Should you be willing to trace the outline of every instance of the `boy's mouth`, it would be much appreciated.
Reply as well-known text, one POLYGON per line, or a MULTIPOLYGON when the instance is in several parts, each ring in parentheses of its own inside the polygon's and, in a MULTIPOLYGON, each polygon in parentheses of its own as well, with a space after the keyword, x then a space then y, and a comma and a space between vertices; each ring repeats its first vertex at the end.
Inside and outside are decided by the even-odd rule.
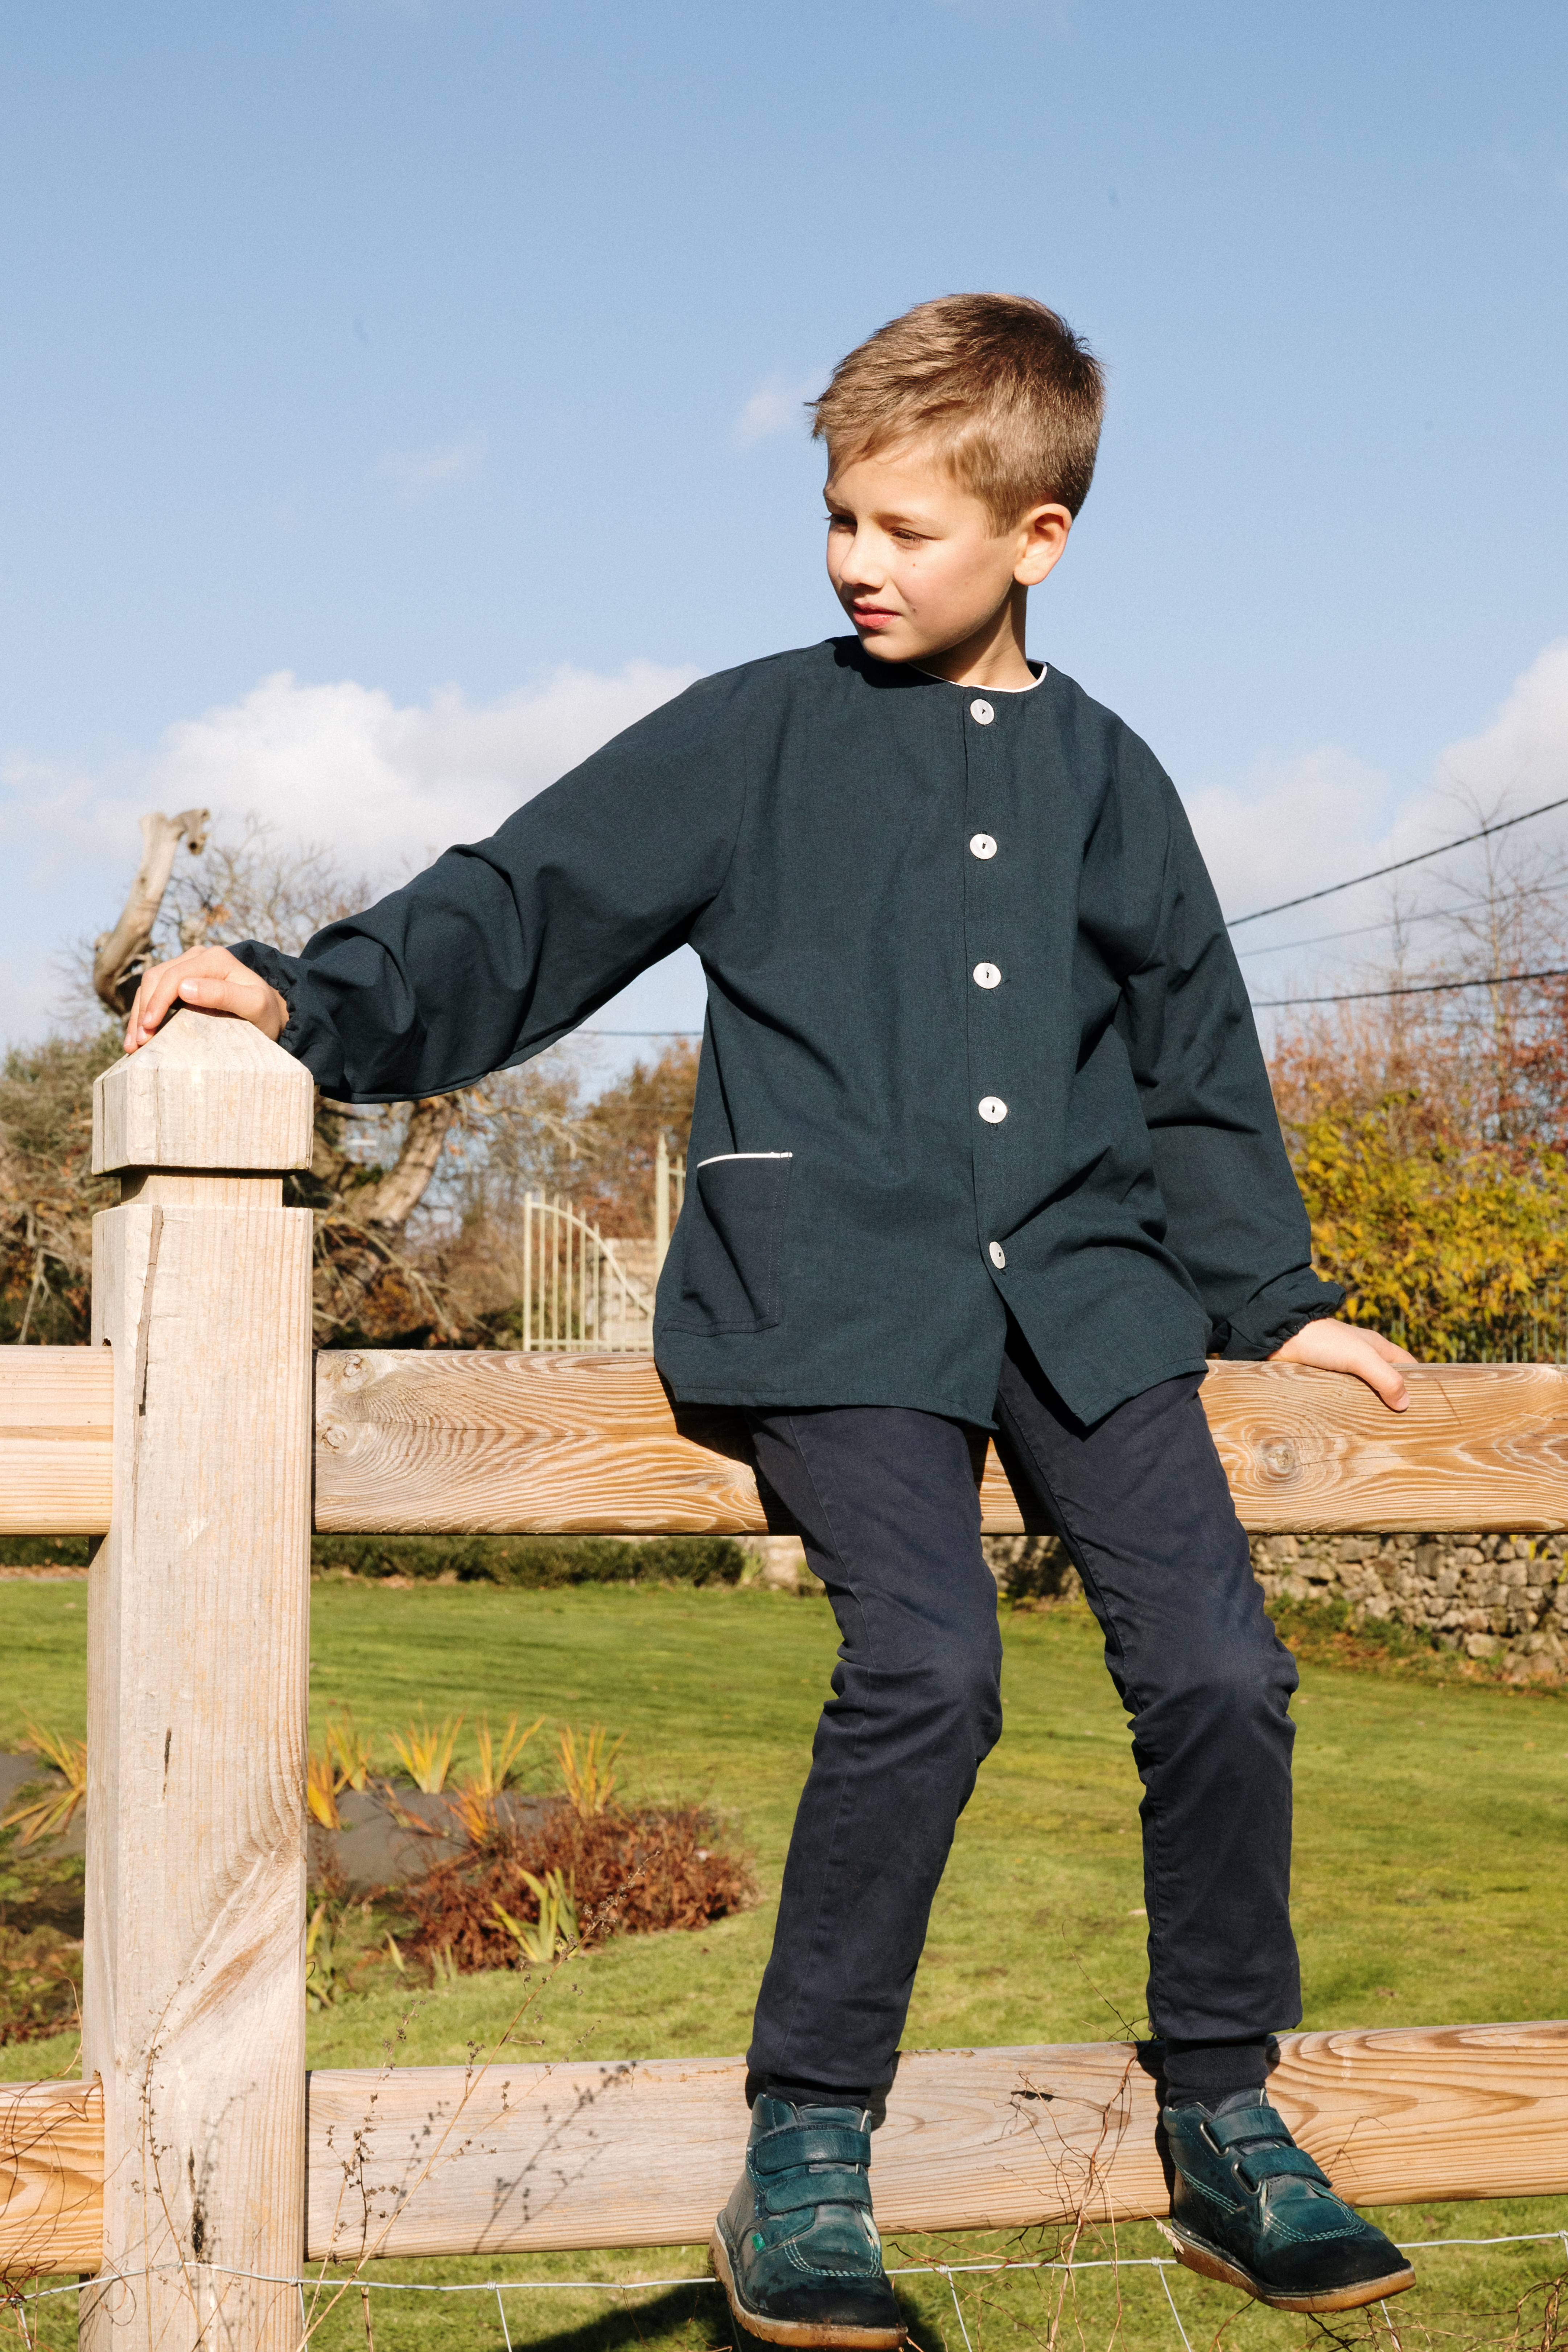
POLYGON ((892 609, 857 603, 851 605, 851 615, 858 628, 883 628, 899 617, 892 609))

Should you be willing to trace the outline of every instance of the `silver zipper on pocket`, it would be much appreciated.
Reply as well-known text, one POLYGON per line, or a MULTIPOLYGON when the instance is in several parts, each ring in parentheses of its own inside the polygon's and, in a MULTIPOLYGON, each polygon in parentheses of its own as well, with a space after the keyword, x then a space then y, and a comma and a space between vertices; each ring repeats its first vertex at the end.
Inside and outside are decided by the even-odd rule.
POLYGON ((735 1152, 712 1156, 697 1164, 699 1169, 725 1160, 785 1160, 793 1158, 793 1151, 773 1151, 769 1152, 735 1152))

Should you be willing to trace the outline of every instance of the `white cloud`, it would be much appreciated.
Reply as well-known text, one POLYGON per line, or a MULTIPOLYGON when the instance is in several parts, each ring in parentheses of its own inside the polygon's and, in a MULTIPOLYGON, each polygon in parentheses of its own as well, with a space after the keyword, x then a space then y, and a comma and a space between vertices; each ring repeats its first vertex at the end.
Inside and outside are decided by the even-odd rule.
MULTIPOLYGON (((1225 909, 1234 919, 1427 851, 1502 816, 1516 815, 1568 793, 1568 639, 1548 646, 1515 684, 1487 728, 1446 748, 1424 785, 1399 797, 1390 777, 1336 747, 1324 747, 1295 761, 1258 771, 1241 788, 1203 788, 1184 796, 1225 909)), ((1443 908, 1452 884, 1466 889, 1479 881, 1479 849, 1455 853, 1238 929, 1235 940, 1256 1005, 1352 985, 1378 986, 1392 942, 1384 922, 1396 900, 1407 918, 1443 908)), ((1510 839, 1522 850, 1568 848, 1568 811, 1532 820, 1510 839)), ((1439 935, 1416 920, 1408 935, 1416 956, 1439 935)))
POLYGON ((1391 789, 1386 776, 1336 747, 1324 747, 1293 761, 1255 770, 1243 787, 1204 787, 1183 796, 1221 900, 1227 912, 1238 914, 1295 895, 1379 861, 1387 838, 1391 789))
POLYGON ((303 685, 287 672, 265 679, 242 700, 170 729, 150 779, 163 806, 207 804, 216 811, 258 810, 287 832, 330 840, 348 861, 386 866, 491 830, 511 809, 691 680, 694 672, 636 661, 614 677, 566 667, 542 688, 474 706, 456 688, 440 689, 425 706, 398 707, 385 691, 355 684, 303 685))
MULTIPOLYGON (((1323 747, 1289 763, 1258 770, 1241 788, 1198 788, 1184 796, 1223 904, 1236 915, 1311 890, 1361 871, 1426 850, 1498 815, 1513 814, 1568 792, 1568 639, 1548 646, 1517 681, 1488 728, 1445 749, 1426 785, 1398 799, 1390 777, 1336 746, 1323 747)), ((1327 901, 1321 927, 1373 919, 1383 909, 1374 887, 1360 897, 1327 901)))
POLYGON ((541 686, 476 705, 450 688, 420 705, 399 706, 387 692, 350 681, 311 686, 284 671, 264 679, 243 698, 169 728, 156 753, 97 772, 73 772, 17 756, 0 766, 0 851, 24 897, 12 934, 38 941, 38 952, 0 967, 0 1035, 33 1034, 39 1025, 39 975, 58 946, 103 928, 115 915, 138 859, 137 817, 147 810, 204 805, 233 826, 252 810, 275 824, 282 838, 327 845, 348 871, 391 883, 449 843, 486 835, 514 808, 691 681, 695 670, 636 660, 613 676, 563 667, 541 686))
POLYGON ((752 394, 733 425, 731 437, 736 446, 745 447, 783 432, 805 428, 804 404, 823 389, 824 373, 815 372, 795 383, 787 383, 781 375, 773 375, 752 394))
POLYGON ((480 467, 485 452, 485 436, 476 432, 454 442, 427 450, 388 453, 382 460, 382 471, 397 485, 399 496, 405 503, 416 503, 429 496, 436 489, 472 475, 480 467))

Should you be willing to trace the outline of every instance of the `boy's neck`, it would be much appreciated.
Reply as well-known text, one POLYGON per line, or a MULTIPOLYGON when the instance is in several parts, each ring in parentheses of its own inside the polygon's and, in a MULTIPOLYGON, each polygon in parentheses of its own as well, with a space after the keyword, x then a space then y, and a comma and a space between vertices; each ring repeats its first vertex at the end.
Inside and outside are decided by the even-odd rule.
POLYGON ((1007 601, 984 626, 956 646, 921 654, 915 666, 956 685, 1014 691, 1031 688, 1037 681, 1025 656, 1027 588, 1016 583, 1007 601))

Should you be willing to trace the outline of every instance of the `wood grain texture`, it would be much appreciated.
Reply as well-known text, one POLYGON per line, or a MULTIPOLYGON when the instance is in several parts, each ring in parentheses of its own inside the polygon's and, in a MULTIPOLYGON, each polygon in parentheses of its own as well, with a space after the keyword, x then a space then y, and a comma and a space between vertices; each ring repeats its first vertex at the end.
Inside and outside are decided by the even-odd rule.
MULTIPOLYGON (((311 2259, 564 2250, 701 2242, 739 2173, 746 2133, 742 2061, 733 2060, 312 2074, 309 2094, 308 2250, 311 2259)), ((1155 2088, 1128 2043, 918 2053, 905 2055, 873 2147, 872 2181, 879 2226, 889 2234, 1164 2214, 1169 2200, 1155 2141, 1155 2088)), ((1286 2037, 1270 2092, 1289 2123, 1347 2194, 1366 2204, 1568 2190, 1568 2023, 1319 2033, 1286 2037)))
MULTIPOLYGON (((327 1531, 761 1532, 765 1525, 738 1416, 712 1408, 673 1407, 646 1358, 376 1352, 321 1355, 317 1372, 316 1526, 327 1531)), ((1411 1372, 1409 1412, 1393 1414, 1359 1381, 1291 1365, 1215 1363, 1201 1392, 1243 1523, 1249 1530, 1543 1530, 1568 1526, 1568 1371, 1552 1365, 1427 1367, 1411 1372)), ((984 1527, 991 1533, 1024 1532, 1027 1524, 992 1447, 981 1489, 984 1527)))
MULTIPOLYGON (((308 2076, 307 2255, 311 2260, 553 2251, 700 2242, 738 2173, 746 2135, 742 2060, 316 2072, 308 2076)), ((907 2053, 873 2144, 873 2184, 880 2226, 892 2233, 1164 2214, 1169 2201, 1155 2140, 1155 2091, 1132 2046, 1122 2042, 907 2053)), ((1269 2094, 1294 2132, 1346 2195, 1363 2206, 1568 2192, 1568 2021, 1412 2029, 1354 2029, 1284 2036, 1269 2094)), ((102 2172, 101 2112, 93 2085, 39 2084, 0 2093, 0 2253, 13 2267, 93 2268, 100 2258, 91 2220, 102 2172)))
POLYGON ((310 1165, 315 1092, 308 1071, 247 1023, 185 1010, 178 1011, 150 1043, 99 1077, 94 1087, 92 1169, 99 1173, 131 1168, 277 1171, 310 1165))
POLYGON ((0 2279, 21 2279, 49 2270, 95 2271, 100 2264, 102 2233, 103 2125, 101 2092, 95 2082, 47 2082, 0 2085, 0 2279))
MULTIPOLYGON (((89 1775, 83 2070, 102 2079, 105 2123, 104 2269, 158 2274, 84 2298, 82 2336, 89 2352, 184 2352, 200 2337, 247 2352, 293 2352, 299 2311, 287 2289, 224 2277, 213 2265, 288 2277, 297 2266, 303 2185, 305 1715, 308 1641, 311 1218, 307 1211, 226 1203, 221 1180, 213 1203, 139 1198, 95 1221, 94 1339, 110 1341, 114 1368, 114 1514, 89 1580, 89 1775)), ((180 1025, 209 1033, 183 1110, 167 1075, 163 1111, 189 1151, 256 1169, 285 1146, 268 1123, 236 1138, 230 1094, 206 1082, 230 1055, 242 1104, 252 1098, 253 1040, 280 1062, 288 1058, 244 1025, 184 1015, 180 1025)))
POLYGON ((1568 1526, 1568 1369, 1552 1364, 1447 1364, 1415 1368, 1409 1374, 1410 1408, 1394 1415, 1360 1381, 1300 1365, 1215 1363, 1210 1369, 1201 1394, 1240 1516, 1248 1530, 1321 1532, 1338 1529, 1551 1531, 1568 1526))
POLYGON ((112 1472, 112 1365, 109 1351, 78 1347, 0 1347, 0 1536, 103 1534, 109 1526, 112 1472))
POLYGON ((325 1530, 625 1532, 766 1531, 739 1416, 703 1407, 673 1411, 651 1361, 632 1357, 378 1351, 321 1353, 317 1360, 316 1525, 325 1530))

